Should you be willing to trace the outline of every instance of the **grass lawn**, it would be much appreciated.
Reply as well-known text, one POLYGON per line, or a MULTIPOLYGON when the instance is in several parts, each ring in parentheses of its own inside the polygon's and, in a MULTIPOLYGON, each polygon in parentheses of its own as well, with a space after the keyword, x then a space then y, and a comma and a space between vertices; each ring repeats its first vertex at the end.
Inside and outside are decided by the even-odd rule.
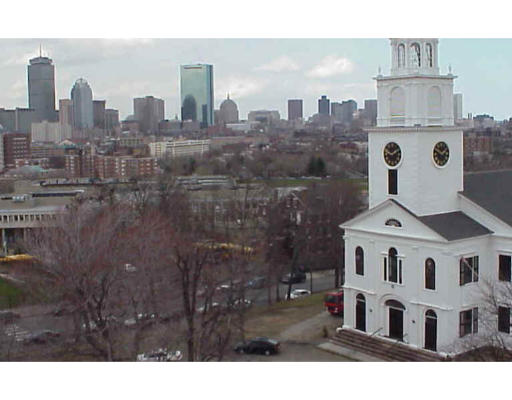
POLYGON ((303 298, 290 301, 282 301, 269 306, 264 306, 256 307, 249 311, 247 315, 246 332, 248 336, 275 336, 290 326, 312 317, 320 313, 324 310, 323 299, 326 292, 321 292, 303 298))
MULTIPOLYGON (((342 181, 351 182, 359 186, 363 190, 367 190, 368 185, 366 178, 357 179, 337 178, 330 178, 319 180, 313 179, 291 178, 273 178, 275 179, 255 180, 249 182, 253 183, 257 183, 264 182, 269 186, 274 188, 277 187, 287 187, 304 186, 308 187, 315 183, 321 184, 326 183, 330 181, 342 181)), ((241 184, 244 181, 240 181, 241 184)))
POLYGON ((0 309, 5 308, 13 307, 18 305, 22 302, 24 295, 23 291, 0 277, 0 309))

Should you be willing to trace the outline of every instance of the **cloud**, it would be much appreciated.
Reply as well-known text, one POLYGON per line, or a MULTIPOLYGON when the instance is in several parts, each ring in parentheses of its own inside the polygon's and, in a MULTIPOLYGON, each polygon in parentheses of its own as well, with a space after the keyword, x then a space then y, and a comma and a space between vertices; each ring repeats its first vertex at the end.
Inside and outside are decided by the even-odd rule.
POLYGON ((255 79, 251 77, 246 77, 234 76, 223 79, 219 79, 215 84, 215 96, 218 100, 226 98, 227 93, 229 93, 231 98, 235 100, 253 95, 262 92, 264 88, 268 85, 268 81, 261 79, 255 79))
POLYGON ((340 57, 333 55, 328 55, 322 59, 319 63, 306 73, 306 76, 313 78, 323 78, 338 75, 351 73, 354 69, 354 63, 349 59, 345 57, 340 57))
POLYGON ((300 67, 294 60, 284 54, 283 56, 277 58, 273 60, 268 63, 255 68, 257 70, 263 71, 278 72, 292 71, 296 71, 300 69, 300 67))
POLYGON ((11 66, 16 66, 27 65, 29 60, 30 59, 35 57, 39 55, 39 51, 33 50, 34 51, 23 53, 25 54, 13 56, 4 60, 1 64, 1 65, 6 67, 11 66))

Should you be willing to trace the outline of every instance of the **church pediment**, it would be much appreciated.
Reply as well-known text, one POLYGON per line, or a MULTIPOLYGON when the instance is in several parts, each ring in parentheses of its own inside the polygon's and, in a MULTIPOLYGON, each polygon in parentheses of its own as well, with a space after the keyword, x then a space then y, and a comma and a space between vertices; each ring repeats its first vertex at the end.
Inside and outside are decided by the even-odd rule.
POLYGON ((486 235, 493 233, 488 229, 460 211, 441 214, 436 214, 424 216, 417 216, 395 200, 387 200, 377 206, 361 214, 355 218, 341 225, 341 228, 372 233, 394 236, 400 236, 415 239, 446 242, 451 241, 486 235))

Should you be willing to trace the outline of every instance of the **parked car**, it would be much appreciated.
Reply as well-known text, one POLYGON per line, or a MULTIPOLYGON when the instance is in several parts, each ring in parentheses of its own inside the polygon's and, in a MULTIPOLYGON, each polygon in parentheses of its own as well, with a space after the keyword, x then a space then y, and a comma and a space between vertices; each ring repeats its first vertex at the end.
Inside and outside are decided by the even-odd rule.
POLYGON ((209 303, 200 307, 197 308, 196 311, 201 313, 204 312, 208 312, 213 310, 214 309, 219 307, 220 306, 219 303, 215 302, 210 303, 212 304, 209 303))
POLYGON ((240 279, 236 279, 238 280, 229 281, 222 284, 216 287, 216 290, 220 291, 224 291, 235 290, 240 287, 241 281, 240 279))
POLYGON ((230 302, 229 303, 228 305, 235 309, 246 308, 250 308, 252 305, 252 301, 248 299, 244 299, 241 298, 237 299, 236 299, 230 302))
POLYGON ((29 334, 23 339, 23 343, 26 344, 45 344, 49 341, 55 340, 61 336, 59 332, 50 330, 41 330, 43 331, 36 332, 29 334))
POLYGON ((280 282, 286 284, 291 283, 302 283, 306 281, 306 275, 304 272, 300 271, 294 271, 296 272, 286 274, 281 278, 280 282))
POLYGON ((20 318, 21 316, 17 313, 11 311, 5 310, 1 311, 0 312, 0 321, 1 321, 5 323, 11 323, 16 320, 20 318))
POLYGON ((268 355, 275 354, 279 353, 280 349, 280 343, 276 340, 264 337, 257 337, 243 343, 237 344, 234 349, 237 353, 241 354, 245 353, 252 354, 261 354, 268 355))
POLYGON ((171 352, 164 348, 165 349, 160 348, 160 349, 147 353, 137 354, 137 361, 180 361, 183 357, 182 353, 178 350, 171 352))
POLYGON ((124 323, 125 326, 132 326, 136 324, 141 322, 150 320, 151 321, 156 321, 157 317, 157 313, 146 314, 148 313, 138 313, 137 318, 133 317, 125 320, 124 323))
POLYGON ((258 276, 253 278, 246 283, 246 288, 253 289, 260 289, 265 287, 266 285, 266 277, 262 276, 258 276))
MULTIPOLYGON (((311 291, 306 289, 295 289, 291 291, 289 299, 293 300, 294 299, 311 295, 311 291)), ((288 295, 286 297, 288 300, 288 295)))

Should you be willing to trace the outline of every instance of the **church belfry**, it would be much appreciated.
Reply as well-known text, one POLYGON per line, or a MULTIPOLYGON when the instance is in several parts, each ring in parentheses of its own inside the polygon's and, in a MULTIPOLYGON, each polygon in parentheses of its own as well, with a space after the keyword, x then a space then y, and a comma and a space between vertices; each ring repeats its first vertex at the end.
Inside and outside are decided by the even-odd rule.
POLYGON ((462 176, 462 131, 454 126, 453 103, 453 82, 456 77, 450 73, 443 75, 439 73, 438 58, 438 39, 391 39, 391 67, 390 74, 386 76, 380 74, 376 77, 378 105, 377 127, 369 130, 369 180, 370 208, 392 197, 419 215, 448 212, 457 209, 457 192, 463 189, 462 176))

